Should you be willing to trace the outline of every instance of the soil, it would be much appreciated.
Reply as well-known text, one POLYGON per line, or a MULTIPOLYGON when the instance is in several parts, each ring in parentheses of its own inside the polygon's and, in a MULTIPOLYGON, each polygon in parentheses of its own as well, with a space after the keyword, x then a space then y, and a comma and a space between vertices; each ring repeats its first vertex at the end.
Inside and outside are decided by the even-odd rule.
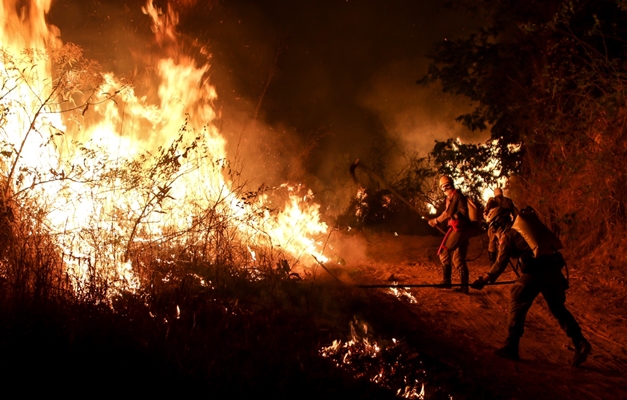
MULTIPOLYGON (((541 296, 537 298, 527 317, 525 333, 521 341, 520 362, 499 358, 493 352, 502 345, 506 336, 510 285, 490 286, 480 290, 471 290, 469 295, 436 288, 414 288, 407 291, 409 295, 395 296, 390 289, 364 289, 375 302, 359 316, 373 326, 378 335, 402 338, 424 354, 440 361, 457 373, 448 384, 452 398, 539 399, 627 399, 627 317, 617 298, 625 299, 624 286, 602 291, 587 279, 585 270, 569 266, 570 288, 567 292, 567 307, 579 322, 585 335, 592 345, 592 351, 586 362, 578 368, 571 367, 574 350, 572 343, 553 318, 541 296)), ((441 279, 441 269, 436 253, 440 241, 438 237, 410 236, 382 233, 354 232, 339 242, 336 249, 346 257, 339 262, 344 266, 330 270, 346 283, 359 284, 403 283, 408 284, 438 283, 441 279)), ((468 256, 471 282, 490 268, 487 252, 482 249, 485 238, 476 237, 472 240, 468 256)), ((514 272, 510 268, 498 281, 516 280, 514 272)), ((426 398, 438 388, 425 386, 426 398)), ((453 274, 454 283, 459 283, 459 277, 453 274)))

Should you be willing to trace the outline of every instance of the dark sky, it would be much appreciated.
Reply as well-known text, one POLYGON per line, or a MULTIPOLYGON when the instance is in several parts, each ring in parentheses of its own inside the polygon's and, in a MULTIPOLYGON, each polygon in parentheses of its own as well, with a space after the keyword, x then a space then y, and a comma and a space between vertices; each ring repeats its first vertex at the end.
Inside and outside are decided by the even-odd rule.
MULTIPOLYGON (((218 93, 216 105, 221 111, 221 128, 231 144, 242 143, 238 154, 246 158, 263 158, 268 170, 279 179, 299 179, 306 173, 313 176, 319 186, 332 185, 355 157, 374 164, 384 161, 393 169, 403 164, 405 157, 415 152, 425 154, 431 149, 434 140, 458 136, 474 141, 481 139, 461 129, 453 119, 470 106, 466 100, 443 95, 437 87, 420 87, 414 82, 426 72, 428 60, 424 56, 435 41, 467 34, 475 24, 469 15, 441 7, 442 1, 396 0, 236 0, 205 2, 190 0, 170 2, 180 14, 179 31, 191 50, 204 44, 211 54, 211 81, 218 93)), ((60 28, 62 40, 82 45, 87 56, 100 60, 104 67, 121 73, 144 68, 137 56, 155 46, 149 19, 140 11, 144 1, 57 0, 52 7, 49 20, 60 28)))

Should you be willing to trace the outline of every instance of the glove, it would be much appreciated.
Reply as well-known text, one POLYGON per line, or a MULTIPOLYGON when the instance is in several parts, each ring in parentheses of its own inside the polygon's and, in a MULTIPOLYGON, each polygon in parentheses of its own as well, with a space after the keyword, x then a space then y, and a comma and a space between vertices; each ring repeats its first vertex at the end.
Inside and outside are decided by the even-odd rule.
POLYGON ((434 217, 434 219, 430 219, 428 222, 431 227, 435 227, 437 225, 437 221, 434 217))
POLYGON ((473 282, 472 282, 470 286, 474 289, 479 290, 483 289, 487 282, 483 277, 479 277, 473 282))

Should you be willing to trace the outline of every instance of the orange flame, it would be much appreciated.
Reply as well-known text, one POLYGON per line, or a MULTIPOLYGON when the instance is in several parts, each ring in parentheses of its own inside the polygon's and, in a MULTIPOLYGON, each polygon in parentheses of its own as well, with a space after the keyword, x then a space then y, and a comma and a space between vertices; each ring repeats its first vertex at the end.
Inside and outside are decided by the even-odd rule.
POLYGON ((159 81, 156 100, 138 95, 130 84, 110 73, 99 75, 91 89, 79 85, 77 74, 87 76, 93 72, 87 66, 79 71, 75 70, 79 58, 74 47, 63 53, 58 29, 45 23, 45 15, 50 8, 51 0, 4 0, 0 3, 2 58, 0 64, 6 88, 14 88, 2 95, 2 110, 9 110, 0 121, 6 135, 0 145, 12 155, 0 163, 15 192, 35 194, 48 207, 47 223, 64 253, 68 270, 75 279, 77 288, 83 287, 88 267, 99 266, 102 275, 120 289, 136 289, 140 285, 126 254, 130 242, 162 237, 166 230, 174 228, 184 231, 194 224, 195 210, 214 208, 233 217, 231 222, 240 233, 241 240, 281 249, 298 260, 308 254, 325 261, 315 238, 327 232, 327 226, 320 221, 319 206, 293 189, 283 211, 271 214, 264 205, 268 196, 261 195, 251 204, 244 204, 233 191, 233 184, 222 174, 227 164, 226 142, 214 123, 218 116, 212 105, 218 95, 208 79, 209 64, 199 65, 179 48, 176 27, 178 16, 170 6, 164 14, 149 0, 142 10, 152 19, 157 42, 169 56, 163 56, 156 64, 154 80, 159 81), (50 48, 65 55, 59 62, 65 69, 55 72, 50 48), (254 217, 253 210, 266 209, 260 217, 254 217), (30 64, 31 68, 26 75, 19 73, 30 64), (44 179, 41 170, 50 175, 44 179))

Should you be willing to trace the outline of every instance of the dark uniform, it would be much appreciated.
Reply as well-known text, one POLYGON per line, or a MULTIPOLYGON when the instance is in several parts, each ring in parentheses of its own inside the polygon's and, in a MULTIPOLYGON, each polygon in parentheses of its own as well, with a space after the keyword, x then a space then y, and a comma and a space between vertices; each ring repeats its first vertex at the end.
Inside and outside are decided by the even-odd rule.
MULTIPOLYGON (((446 197, 446 208, 444 212, 434 220, 438 223, 448 221, 449 229, 438 251, 438 255, 443 266, 443 280, 442 284, 446 286, 451 284, 452 267, 453 265, 460 274, 462 284, 468 284, 469 274, 466 258, 468 250, 469 240, 473 232, 473 227, 468 216, 468 202, 466 198, 459 190, 455 189, 446 197)), ((462 286, 460 290, 467 293, 467 286, 462 286)))
POLYGON ((541 293, 546 301, 550 311, 557 320, 560 326, 572 340, 577 351, 572 365, 577 366, 585 361, 590 350, 590 345, 582 334, 580 326, 565 305, 568 282, 562 273, 564 261, 560 253, 541 256, 534 258, 532 250, 520 233, 511 228, 512 224, 511 221, 498 231, 499 241, 498 256, 486 277, 482 277, 473 282, 472 287, 480 289, 488 282, 495 282, 507 266, 511 258, 518 258, 521 262, 521 275, 511 290, 508 321, 508 335, 505 345, 502 349, 497 350, 497 354, 507 358, 518 359, 519 340, 523 336, 526 315, 535 298, 541 293))
MULTIPOLYGON (((497 188, 495 191, 495 196, 489 199, 484 209, 484 214, 487 216, 490 210, 499 207, 506 210, 510 210, 513 219, 517 216, 519 212, 512 199, 504 196, 501 189, 497 188)), ((495 261, 498 248, 498 239, 493 228, 488 228, 488 252, 491 263, 495 261)))

